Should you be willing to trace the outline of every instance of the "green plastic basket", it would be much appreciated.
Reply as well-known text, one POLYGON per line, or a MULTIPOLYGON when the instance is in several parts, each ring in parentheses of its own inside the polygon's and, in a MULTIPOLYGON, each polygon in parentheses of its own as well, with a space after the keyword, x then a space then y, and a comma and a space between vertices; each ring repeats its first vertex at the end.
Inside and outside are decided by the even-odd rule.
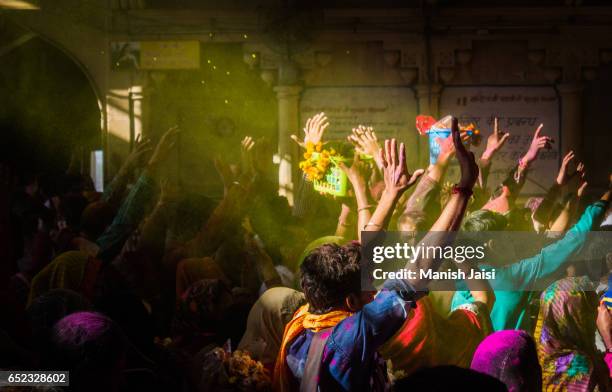
MULTIPOLYGON (((322 179, 313 181, 315 191, 328 194, 339 197, 343 197, 347 195, 348 181, 347 176, 338 165, 339 162, 346 162, 347 160, 343 158, 331 157, 330 160, 331 164, 322 179)), ((318 158, 318 153, 313 153, 313 157, 316 161, 318 158)))

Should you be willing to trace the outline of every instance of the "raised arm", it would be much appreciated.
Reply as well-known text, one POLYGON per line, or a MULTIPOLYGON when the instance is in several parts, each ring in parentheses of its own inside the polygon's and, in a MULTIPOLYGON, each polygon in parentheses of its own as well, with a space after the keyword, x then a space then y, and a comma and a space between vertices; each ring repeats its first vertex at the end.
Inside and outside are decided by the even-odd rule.
POLYGON ((541 123, 535 132, 528 150, 519 160, 517 165, 512 168, 507 177, 502 183, 493 197, 481 208, 483 209, 505 214, 511 207, 514 201, 518 196, 525 182, 527 172, 532 163, 536 160, 540 150, 548 148, 553 141, 550 137, 540 135, 543 125, 541 123))
POLYGON ((149 139, 141 140, 140 134, 136 140, 135 147, 125 160, 123 164, 113 179, 105 188, 102 199, 112 206, 119 206, 126 190, 127 185, 134 171, 146 163, 146 159, 150 154, 153 149, 153 145, 149 139))
MULTIPOLYGON (((571 261, 571 256, 581 248, 587 240, 589 231, 593 230, 595 225, 604 214, 609 203, 610 195, 609 189, 598 201, 588 206, 583 213, 577 223, 572 226, 562 238, 551 244, 543 248, 538 254, 534 256, 509 265, 505 267, 511 272, 511 275, 516 277, 517 289, 530 289, 533 283, 539 280, 547 280, 551 282, 558 277, 569 261, 571 261)), ((539 281, 543 287, 545 281, 539 281)))
MULTIPOLYGON (((321 143, 325 129, 330 125, 325 114, 322 112, 308 119, 304 128, 304 139, 300 140, 297 135, 291 135, 291 137, 300 147, 305 148, 309 145, 315 147, 321 143)), ((316 193, 304 173, 299 180, 294 194, 295 196, 294 200, 293 215, 299 217, 304 217, 307 215, 312 203, 315 203, 316 193)))
MULTIPOLYGON (((469 152, 463 144, 460 136, 457 119, 453 117, 452 128, 452 135, 461 172, 461 177, 460 181, 453 189, 451 197, 439 217, 423 240, 424 246, 445 246, 450 244, 454 239, 453 232, 459 229, 463 217, 474 186, 478 178, 479 170, 473 153, 469 152)), ((422 257, 413 264, 409 262, 406 266, 407 269, 430 269, 437 270, 442 260, 435 258, 426 258, 422 257)), ((426 288, 429 280, 419 278, 409 281, 417 290, 426 288)))
POLYGON ((164 134, 160 140, 145 169, 136 183, 131 189, 129 194, 123 202, 115 218, 109 227, 96 241, 100 248, 99 257, 104 260, 112 260, 121 250, 123 244, 129 235, 142 221, 151 202, 156 194, 158 179, 160 175, 162 165, 168 157, 175 145, 177 136, 179 131, 177 127, 173 127, 164 134))
POLYGON ((428 229, 440 212, 440 194, 441 188, 440 184, 450 161, 456 152, 452 138, 450 135, 446 138, 437 138, 436 141, 440 146, 440 153, 437 160, 434 164, 430 164, 426 172, 419 180, 413 192, 406 202, 401 215, 398 220, 398 229, 401 231, 416 231, 428 229))
POLYGON ((544 125, 540 124, 536 130, 532 139, 530 146, 528 150, 519 160, 518 168, 516 172, 515 180, 519 183, 520 178, 522 178, 532 163, 536 160, 539 153, 542 149, 549 148, 553 140, 551 137, 541 135, 541 132, 544 125))
POLYGON ((487 139, 487 144, 485 149, 479 160, 480 175, 477 185, 482 189, 486 189, 487 180, 491 165, 494 156, 503 146, 510 135, 508 132, 500 131, 498 123, 498 118, 494 117, 494 125, 492 134, 487 139))
POLYGON ((368 169, 366 164, 360 160, 359 156, 356 152, 352 165, 348 168, 344 163, 340 162, 339 167, 346 173, 348 178, 352 185, 353 191, 356 199, 358 220, 357 225, 357 237, 361 242, 361 232, 369 221, 370 221, 372 204, 369 203, 367 192, 367 185, 366 181, 368 169))
POLYGON ((568 229, 574 217, 578 206, 588 184, 587 182, 581 179, 575 194, 569 194, 563 205, 562 210, 552 224, 549 231, 553 233, 562 233, 568 229))
POLYGON ((346 238, 349 233, 348 229, 352 226, 351 221, 352 214, 351 207, 347 204, 343 202, 341 206, 341 210, 338 219, 337 227, 336 228, 335 235, 340 237, 344 237, 346 238))
POLYGON ((424 170, 420 169, 410 174, 406 166, 406 155, 404 143, 400 143, 399 150, 399 155, 397 149, 397 143, 395 139, 385 140, 384 149, 380 151, 380 159, 383 165, 383 174, 385 187, 378 204, 368 223, 363 227, 362 231, 378 231, 385 230, 387 226, 399 199, 406 190, 411 186, 415 184, 419 176, 423 174, 424 170))
POLYGON ((356 153, 364 155, 370 156, 375 160, 379 170, 382 170, 382 162, 380 159, 380 146, 374 129, 370 126, 367 127, 359 124, 358 127, 352 129, 352 134, 347 137, 348 141, 354 144, 356 153))

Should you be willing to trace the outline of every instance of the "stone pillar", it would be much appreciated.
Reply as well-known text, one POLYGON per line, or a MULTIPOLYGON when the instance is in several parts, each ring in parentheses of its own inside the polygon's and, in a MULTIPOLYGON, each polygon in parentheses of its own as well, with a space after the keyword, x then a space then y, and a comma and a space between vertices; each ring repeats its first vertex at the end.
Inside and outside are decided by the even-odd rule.
POLYGON ((298 151, 297 146, 294 141, 289 137, 293 134, 299 135, 299 100, 302 87, 298 85, 282 85, 273 88, 277 95, 278 105, 278 153, 279 175, 279 195, 284 196, 288 199, 290 205, 293 205, 293 195, 294 187, 293 174, 297 160, 298 151))
POLYGON ((561 83, 556 85, 561 101, 561 138, 560 151, 561 157, 572 148, 579 155, 582 148, 582 142, 581 138, 582 130, 582 102, 581 98, 583 87, 581 83, 561 83))
POLYGON ((112 71, 109 76, 109 88, 106 92, 106 132, 105 155, 105 180, 111 180, 130 151, 134 140, 137 136, 143 133, 143 125, 145 118, 143 103, 148 90, 143 84, 144 74, 136 71, 112 71))
MULTIPOLYGON (((438 119, 440 115, 439 110, 442 85, 437 83, 423 83, 415 85, 416 96, 418 103, 418 114, 430 115, 438 119)), ((429 148, 427 136, 420 136, 418 146, 418 157, 419 167, 427 167, 429 163, 429 148)))

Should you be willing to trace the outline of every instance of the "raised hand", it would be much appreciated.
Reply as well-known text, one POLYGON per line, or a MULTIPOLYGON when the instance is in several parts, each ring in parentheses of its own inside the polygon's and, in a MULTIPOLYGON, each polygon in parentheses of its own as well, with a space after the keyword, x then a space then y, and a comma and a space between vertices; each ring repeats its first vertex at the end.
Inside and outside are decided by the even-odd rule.
POLYGON ((385 140, 384 149, 379 150, 379 158, 382 163, 382 168, 385 187, 384 192, 395 195, 399 195, 415 183, 420 175, 424 174, 424 170, 420 169, 410 174, 406 166, 406 156, 404 143, 400 143, 398 155, 396 139, 385 140))
POLYGON ((570 150, 564 157, 562 161, 556 181, 556 183, 560 186, 562 186, 566 184, 570 177, 568 174, 568 166, 569 164, 575 157, 573 150, 570 150))
POLYGON ((159 205, 169 204, 178 201, 180 198, 180 193, 178 188, 175 183, 166 178, 165 178, 160 181, 160 193, 158 201, 159 205))
POLYGON ((246 136, 241 142, 241 155, 242 175, 253 175, 255 172, 253 160, 253 154, 252 150, 255 145, 255 142, 251 136, 246 136))
POLYGON ((162 162, 167 159, 170 152, 175 147, 178 135, 180 131, 178 126, 174 126, 164 133, 160 139, 148 163, 148 168, 154 172, 158 170, 162 162))
POLYGON ((480 158, 484 160, 490 160, 497 151, 501 149, 510 135, 508 132, 501 131, 499 130, 498 119, 496 116, 494 119, 494 125, 493 132, 487 139, 487 144, 485 150, 480 158))
POLYGON ((134 169, 145 164, 146 159, 150 154, 153 149, 152 143, 150 139, 146 139, 142 140, 140 135, 138 135, 135 141, 135 146, 126 159, 124 166, 129 169, 134 169))
POLYGON ((536 130, 529 148, 526 154, 522 157, 521 162, 524 164, 528 164, 535 160, 540 150, 544 148, 550 148, 551 143, 553 143, 553 139, 547 136, 540 136, 541 131, 543 127, 543 124, 540 124, 536 130))
POLYGON ((478 166, 476 163, 475 158, 473 153, 467 150, 462 141, 457 118, 453 117, 452 122, 451 134, 456 152, 457 159, 460 165, 461 177, 458 187, 463 188, 472 189, 478 178, 479 170, 478 166))
POLYGON ((583 180, 578 188, 578 189, 576 194, 578 198, 581 198, 583 196, 586 189, 588 185, 588 182, 583 180))
POLYGON ((354 154, 353 164, 348 168, 344 162, 339 162, 338 165, 346 174, 354 189, 357 190, 364 190, 365 192, 367 180, 369 176, 369 169, 368 165, 361 160, 358 153, 354 154))
POLYGON ((436 138, 436 141, 440 147, 440 152, 438 156, 438 162, 442 164, 446 164, 455 153, 455 148, 453 140, 452 134, 445 138, 436 138))
POLYGON ((300 141, 297 135, 291 135, 292 139, 301 146, 305 148, 308 143, 311 143, 315 145, 321 142, 323 134, 325 130, 329 125, 328 118, 324 115, 326 114, 322 112, 308 119, 304 128, 304 140, 300 141))
POLYGON ((362 125, 358 125, 358 127, 352 129, 352 134, 347 137, 348 141, 354 144, 356 150, 359 154, 368 155, 377 158, 380 148, 376 134, 373 127, 367 127, 362 125))

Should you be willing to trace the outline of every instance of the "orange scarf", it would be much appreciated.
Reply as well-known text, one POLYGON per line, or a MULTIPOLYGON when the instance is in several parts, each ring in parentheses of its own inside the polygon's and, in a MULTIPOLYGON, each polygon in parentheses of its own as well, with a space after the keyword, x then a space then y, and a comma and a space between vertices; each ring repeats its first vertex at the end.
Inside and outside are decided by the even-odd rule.
POLYGON ((320 315, 312 314, 308 312, 308 303, 299 308, 294 315, 292 320, 286 325, 278 356, 277 357, 274 370, 274 390, 280 392, 286 392, 291 390, 291 374, 286 362, 287 349, 292 341, 297 337, 306 329, 312 330, 315 333, 327 328, 333 327, 353 314, 347 311, 336 310, 320 315))

